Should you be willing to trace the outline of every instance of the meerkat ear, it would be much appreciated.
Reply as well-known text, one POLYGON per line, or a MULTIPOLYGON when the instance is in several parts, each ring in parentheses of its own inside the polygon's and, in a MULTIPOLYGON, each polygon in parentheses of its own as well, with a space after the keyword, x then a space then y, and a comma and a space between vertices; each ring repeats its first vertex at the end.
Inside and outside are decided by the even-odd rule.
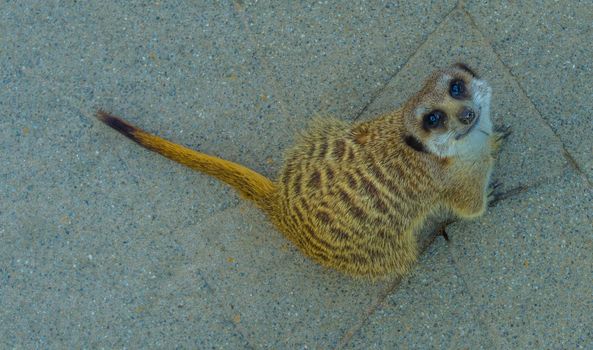
POLYGON ((419 140, 415 137, 411 135, 408 135, 404 137, 404 141, 408 146, 417 151, 423 153, 427 153, 427 151, 425 147, 420 140, 419 140))
POLYGON ((465 64, 460 62, 457 63, 453 65, 453 66, 458 68, 468 73, 474 77, 475 78, 479 78, 475 71, 465 64))

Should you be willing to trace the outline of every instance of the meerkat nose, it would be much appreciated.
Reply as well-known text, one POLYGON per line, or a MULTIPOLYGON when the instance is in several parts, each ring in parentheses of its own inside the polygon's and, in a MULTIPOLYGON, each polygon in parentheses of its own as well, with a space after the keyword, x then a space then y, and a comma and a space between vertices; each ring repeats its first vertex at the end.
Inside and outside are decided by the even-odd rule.
POLYGON ((475 112, 472 109, 468 108, 464 108, 458 116, 458 118, 460 122, 467 125, 472 123, 474 120, 476 116, 475 112))

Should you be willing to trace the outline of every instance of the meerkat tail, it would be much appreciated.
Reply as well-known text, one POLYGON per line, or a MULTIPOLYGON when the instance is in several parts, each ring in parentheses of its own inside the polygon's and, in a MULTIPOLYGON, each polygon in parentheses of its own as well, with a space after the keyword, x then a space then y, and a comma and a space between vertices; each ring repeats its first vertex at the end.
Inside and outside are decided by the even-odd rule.
POLYGON ((242 165, 187 148, 146 132, 128 123, 122 119, 102 111, 97 111, 97 118, 106 124, 140 145, 150 150, 158 153, 170 159, 186 166, 214 177, 232 186, 243 197, 258 202, 273 192, 275 188, 274 183, 266 177, 242 165))

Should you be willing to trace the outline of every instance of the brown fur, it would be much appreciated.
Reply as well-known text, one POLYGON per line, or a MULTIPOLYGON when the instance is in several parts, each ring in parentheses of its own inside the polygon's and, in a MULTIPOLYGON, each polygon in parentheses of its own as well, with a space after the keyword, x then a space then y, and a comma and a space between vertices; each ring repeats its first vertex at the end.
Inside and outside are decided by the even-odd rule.
MULTIPOLYGON (((484 153, 469 161, 452 157, 442 157, 419 148, 430 135, 418 127, 418 121, 413 110, 423 103, 438 104, 454 114, 461 102, 443 98, 438 86, 439 73, 429 79, 424 89, 406 103, 401 109, 366 122, 351 124, 332 118, 315 120, 287 153, 277 181, 273 182, 261 175, 238 164, 191 150, 140 130, 118 118, 103 112, 97 113, 100 119, 143 146, 185 165, 215 177, 231 185, 245 198, 252 200, 265 212, 278 229, 305 254, 321 264, 353 275, 380 276, 391 273, 399 275, 405 274, 417 259, 418 251, 415 233, 430 214, 438 210, 450 209, 462 217, 474 217, 482 214, 486 206, 487 188, 495 150, 499 142, 496 134, 492 134, 484 153)), ((469 80, 476 74, 463 67, 453 67, 445 73, 461 75, 469 80)))

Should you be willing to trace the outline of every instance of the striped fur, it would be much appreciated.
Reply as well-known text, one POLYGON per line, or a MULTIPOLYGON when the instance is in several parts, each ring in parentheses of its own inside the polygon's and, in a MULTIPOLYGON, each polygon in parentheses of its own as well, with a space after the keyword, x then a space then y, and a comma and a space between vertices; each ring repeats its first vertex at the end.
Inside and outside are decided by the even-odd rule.
POLYGON ((379 276, 389 273, 404 274, 416 260, 418 249, 413 233, 431 211, 424 203, 434 203, 441 190, 432 185, 437 183, 432 177, 430 170, 440 162, 436 156, 431 159, 402 143, 391 142, 403 136, 392 126, 397 125, 398 114, 394 114, 353 126, 332 118, 316 120, 308 131, 287 154, 285 164, 280 173, 277 194, 272 201, 281 208, 281 215, 270 214, 270 218, 301 250, 321 264, 341 270, 353 275, 379 276), (391 135, 385 135, 386 130, 390 130, 391 135), (363 138, 360 134, 361 129, 365 134, 363 138))

